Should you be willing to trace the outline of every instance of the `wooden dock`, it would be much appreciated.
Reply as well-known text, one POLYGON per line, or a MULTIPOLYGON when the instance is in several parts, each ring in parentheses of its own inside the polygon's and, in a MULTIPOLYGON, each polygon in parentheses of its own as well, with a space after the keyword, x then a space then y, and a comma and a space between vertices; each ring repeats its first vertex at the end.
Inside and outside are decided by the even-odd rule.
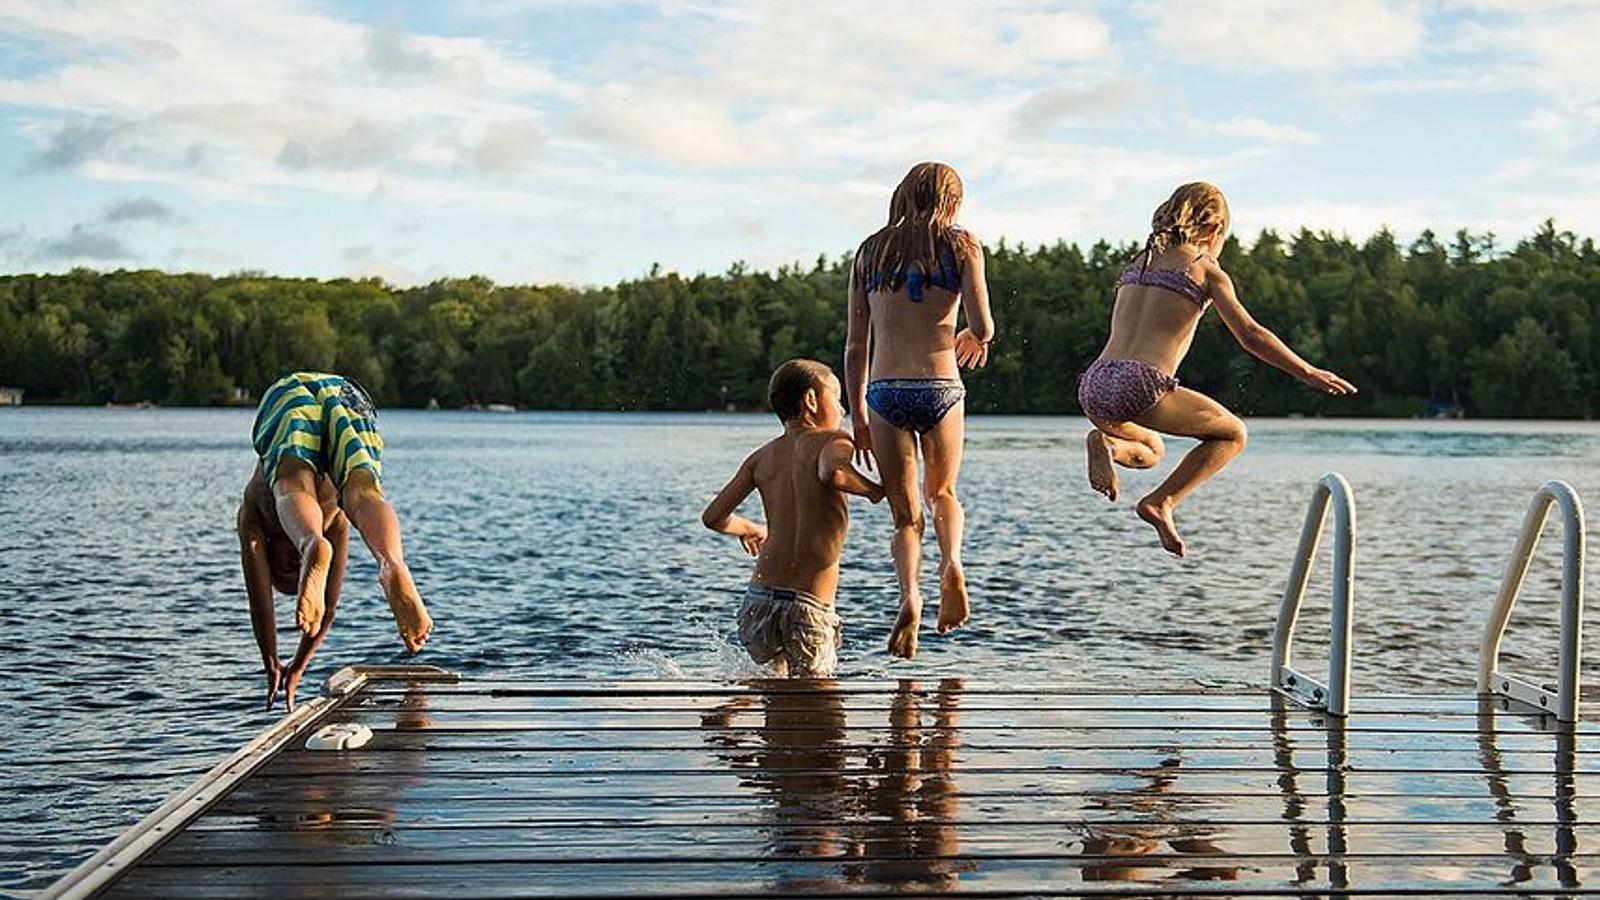
POLYGON ((987 896, 1581 895, 1600 892, 1600 732, 1592 718, 1569 727, 1468 695, 1359 697, 1344 721, 1294 707, 1270 693, 1099 693, 945 680, 721 683, 679 682, 458 682, 445 673, 399 669, 340 673, 327 696, 309 703, 50 890, 48 897, 649 897, 969 894, 987 896), (303 745, 314 728, 339 721, 367 725, 375 737, 359 751, 310 751, 303 745))

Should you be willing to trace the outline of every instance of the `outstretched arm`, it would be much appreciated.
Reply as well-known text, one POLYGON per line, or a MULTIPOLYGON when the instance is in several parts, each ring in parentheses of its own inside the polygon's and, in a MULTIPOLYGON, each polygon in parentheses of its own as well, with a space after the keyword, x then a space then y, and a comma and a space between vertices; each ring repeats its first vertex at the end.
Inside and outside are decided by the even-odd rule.
POLYGON ((826 445, 818 457, 818 477, 826 485, 840 492, 864 497, 875 504, 883 499, 884 491, 881 485, 858 472, 852 464, 852 456, 856 448, 847 436, 840 434, 826 445))
POLYGON ((848 294, 847 335, 844 358, 845 389, 852 421, 856 458, 865 466, 872 467, 871 441, 866 404, 866 390, 869 368, 871 334, 870 305, 859 277, 859 256, 851 265, 848 294))
POLYGON ((1230 276, 1214 263, 1206 266, 1207 288, 1224 322, 1242 348, 1255 357, 1293 376, 1314 390, 1336 395, 1354 394, 1357 389, 1349 382, 1332 372, 1315 367, 1299 356, 1270 330, 1256 322, 1238 299, 1230 276))
POLYGON ((762 544, 767 536, 767 530, 764 526, 738 515, 736 510, 755 488, 753 457, 745 460, 733 477, 703 511, 702 523, 711 530, 737 537, 746 552, 752 556, 758 555, 762 544))

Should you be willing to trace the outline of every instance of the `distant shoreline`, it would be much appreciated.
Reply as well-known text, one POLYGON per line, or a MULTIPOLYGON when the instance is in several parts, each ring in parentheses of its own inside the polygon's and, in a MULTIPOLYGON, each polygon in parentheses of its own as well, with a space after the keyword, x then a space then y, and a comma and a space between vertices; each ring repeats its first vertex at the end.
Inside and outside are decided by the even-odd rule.
MULTIPOLYGON (((382 408, 379 412, 434 413, 472 413, 491 418, 523 414, 559 415, 656 416, 734 416, 771 415, 770 411, 762 409, 644 410, 535 408, 506 410, 419 407, 394 405, 382 408)), ((1590 418, 1385 416, 1368 414, 1355 415, 1303 414, 1260 414, 1240 413, 1243 418, 1253 421, 1284 421, 1422 423, 1470 425, 1496 423, 1551 423, 1600 424, 1600 420, 1590 418)), ((42 401, 13 406, 0 406, 0 416, 10 410, 35 409, 119 412, 131 413, 171 411, 214 411, 233 410, 253 412, 254 404, 231 404, 195 406, 177 405, 84 404, 80 403, 42 401)), ((979 412, 967 412, 968 418, 1084 419, 1081 413, 1063 412, 979 412)))
MULTIPOLYGON (((50 276, 0 276, 0 387, 21 390, 24 404, 51 398, 190 405, 241 404, 290 370, 338 372, 363 384, 381 408, 503 404, 532 409, 756 410, 762 408, 773 367, 802 356, 842 368, 850 258, 823 256, 814 265, 687 277, 659 270, 605 287, 499 286, 484 278, 445 279, 405 290, 378 282, 85 270, 50 276)), ((1231 238, 1221 255, 1254 317, 1303 353, 1360 387, 1353 396, 1321 397, 1282 373, 1248 359, 1217 316, 1202 321, 1182 365, 1182 382, 1241 413, 1409 418, 1432 415, 1567 420, 1600 417, 1600 331, 1576 325, 1600 319, 1600 243, 1545 223, 1515 244, 1462 230, 1446 240, 1429 231, 1404 246, 1382 229, 1364 240, 1304 230, 1231 238)), ((986 249, 986 273, 998 328, 987 367, 968 381, 967 409, 1043 414, 1076 410, 1076 376, 1103 348, 1117 280, 1139 244, 1011 246, 999 241, 986 249)))

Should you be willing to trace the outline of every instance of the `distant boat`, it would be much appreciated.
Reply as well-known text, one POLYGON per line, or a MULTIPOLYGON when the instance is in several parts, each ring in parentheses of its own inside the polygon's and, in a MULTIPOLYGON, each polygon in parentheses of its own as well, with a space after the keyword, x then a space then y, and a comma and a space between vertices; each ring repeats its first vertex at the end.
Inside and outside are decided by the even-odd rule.
POLYGON ((511 404, 501 403, 489 403, 484 408, 485 411, 493 413, 514 413, 518 411, 517 407, 511 404))
POLYGON ((21 406, 23 402, 24 389, 20 388, 4 387, 0 387, 0 406, 21 406))
POLYGON ((147 410, 159 408, 157 404, 147 399, 129 403, 121 403, 107 402, 104 407, 108 409, 127 410, 147 410))

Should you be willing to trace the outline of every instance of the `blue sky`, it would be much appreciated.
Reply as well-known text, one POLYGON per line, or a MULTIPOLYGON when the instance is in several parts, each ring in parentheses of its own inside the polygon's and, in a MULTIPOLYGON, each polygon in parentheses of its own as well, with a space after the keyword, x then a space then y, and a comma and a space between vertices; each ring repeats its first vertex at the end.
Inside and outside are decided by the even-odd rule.
POLYGON ((606 283, 645 272, 653 262, 683 272, 720 271, 738 259, 762 268, 847 251, 881 220, 889 191, 908 165, 931 157, 955 164, 968 185, 964 222, 987 241, 1141 240, 1151 210, 1176 183, 1204 177, 1227 191, 1239 233, 1307 226, 1363 237, 1384 224, 1408 238, 1423 228, 1490 230, 1511 242, 1548 216, 1585 235, 1600 232, 1600 0, 1397 0, 1062 3, 1025 0, 817 0, 459 0, 449 3, 130 0, 0 0, 0 268, 10 272, 123 267, 326 276, 379 275, 402 285, 476 272, 506 283, 606 283))

